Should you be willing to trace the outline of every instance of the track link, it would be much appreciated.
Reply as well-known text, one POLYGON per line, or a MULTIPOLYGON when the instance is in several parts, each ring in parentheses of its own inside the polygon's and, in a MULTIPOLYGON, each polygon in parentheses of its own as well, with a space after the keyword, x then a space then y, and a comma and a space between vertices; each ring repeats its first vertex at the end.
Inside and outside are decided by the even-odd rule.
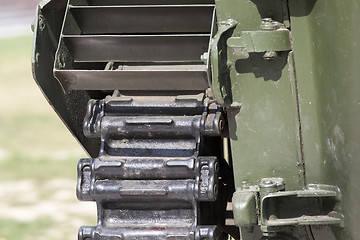
POLYGON ((101 149, 98 158, 80 159, 78 166, 78 172, 77 195, 79 200, 88 201, 96 201, 98 209, 98 226, 81 226, 78 236, 78 240, 108 240, 159 239, 175 240, 222 239, 222 233, 217 225, 201 225, 200 202, 214 202, 218 197, 219 175, 219 162, 216 156, 201 155, 202 139, 206 137, 220 136, 224 127, 224 123, 221 107, 202 94, 196 95, 166 96, 121 96, 116 90, 113 95, 101 100, 90 100, 84 121, 83 130, 87 137, 101 139, 101 149))

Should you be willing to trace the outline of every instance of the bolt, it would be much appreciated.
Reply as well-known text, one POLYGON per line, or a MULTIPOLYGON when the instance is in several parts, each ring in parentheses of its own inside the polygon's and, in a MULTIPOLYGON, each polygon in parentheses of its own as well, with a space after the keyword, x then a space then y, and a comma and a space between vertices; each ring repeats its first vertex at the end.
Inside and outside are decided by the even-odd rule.
POLYGON ((216 184, 214 184, 213 188, 213 192, 214 196, 217 196, 218 192, 218 185, 216 184))
POLYGON ((38 23, 38 24, 40 31, 43 31, 45 29, 46 25, 45 26, 45 21, 42 15, 39 15, 38 20, 39 18, 38 23))
POLYGON ((37 64, 39 61, 40 54, 37 52, 35 55, 35 60, 37 64))
POLYGON ((276 232, 263 232, 263 236, 266 237, 275 237, 277 235, 276 232))
POLYGON ((250 187, 250 185, 248 181, 243 181, 241 185, 241 188, 244 189, 249 189, 250 187))
POLYGON ((214 99, 214 97, 215 99, 214 94, 211 88, 208 88, 206 91, 206 96, 210 98, 210 99, 214 99))
POLYGON ((267 180, 263 180, 263 184, 268 185, 274 184, 273 183, 273 181, 266 179, 267 180))
POLYGON ((209 53, 207 52, 206 52, 202 54, 201 57, 201 61, 205 63, 207 63, 209 57, 209 53))
POLYGON ((222 96, 225 98, 227 96, 227 92, 225 86, 222 86, 221 89, 222 96))
POLYGON ((266 31, 276 30, 276 29, 280 28, 280 24, 278 22, 274 21, 270 18, 264 18, 264 20, 263 18, 260 26, 261 30, 266 31))
POLYGON ((64 54, 59 54, 58 57, 58 62, 59 68, 65 68, 65 59, 63 55, 64 54))
POLYGON ((278 56, 277 52, 273 51, 266 51, 264 55, 263 54, 263 59, 266 60, 273 60, 277 58, 278 56))
POLYGON ((31 26, 31 31, 34 32, 35 30, 35 20, 33 20, 31 26))
POLYGON ((224 127, 224 123, 223 119, 220 119, 218 123, 218 131, 221 133, 223 131, 224 127))
POLYGON ((273 215, 270 215, 269 220, 277 220, 278 219, 277 216, 273 215))
POLYGON ((262 225, 260 228, 263 233, 263 236, 266 237, 275 237, 277 234, 275 229, 267 226, 262 225))
POLYGON ((262 180, 260 186, 259 184, 260 188, 263 188, 263 190, 268 191, 272 191, 272 189, 276 188, 276 184, 273 180, 269 179, 266 179, 266 178, 262 180))
POLYGON ((241 109, 242 105, 243 104, 236 102, 234 102, 230 105, 229 110, 234 110, 239 111, 241 109))
POLYGON ((214 164, 214 171, 217 172, 219 171, 219 163, 216 161, 214 164))
POLYGON ((263 178, 259 186, 260 187, 262 192, 268 192, 266 193, 275 192, 284 189, 285 187, 284 183, 282 178, 263 178))

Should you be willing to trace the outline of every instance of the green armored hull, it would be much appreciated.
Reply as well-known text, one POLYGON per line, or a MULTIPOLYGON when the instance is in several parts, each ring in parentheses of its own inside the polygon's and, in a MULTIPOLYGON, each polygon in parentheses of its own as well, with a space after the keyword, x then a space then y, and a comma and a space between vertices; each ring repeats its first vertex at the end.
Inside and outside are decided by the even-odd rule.
POLYGON ((336 240, 358 239, 360 232, 356 226, 360 209, 358 181, 360 141, 357 124, 360 114, 359 76, 360 69, 357 65, 359 34, 357 27, 360 6, 356 1, 314 0, 132 0, 51 0, 39 3, 34 29, 35 35, 33 57, 34 78, 57 113, 91 157, 79 161, 77 195, 80 200, 98 202, 98 225, 93 227, 80 227, 78 240, 181 239, 319 239, 336 240))

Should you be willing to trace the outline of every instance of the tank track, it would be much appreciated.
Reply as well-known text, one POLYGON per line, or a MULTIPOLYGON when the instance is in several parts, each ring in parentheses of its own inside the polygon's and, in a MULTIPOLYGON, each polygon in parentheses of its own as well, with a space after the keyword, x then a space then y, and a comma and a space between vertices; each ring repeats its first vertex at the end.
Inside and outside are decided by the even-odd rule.
MULTIPOLYGON (((90 99, 83 125, 84 134, 90 138, 100 138, 101 148, 98 158, 82 159, 78 163, 77 196, 80 201, 96 201, 98 210, 98 226, 84 226, 79 229, 78 240, 131 240, 135 239, 200 240, 206 239, 211 240, 223 239, 222 227, 210 218, 212 207, 202 208, 203 202, 213 202, 219 198, 219 160, 203 147, 205 137, 220 137, 224 128, 222 108, 203 94, 171 96, 122 96, 118 91, 114 91, 113 95, 101 100, 90 99)), ((219 223, 219 216, 215 220, 219 223)))

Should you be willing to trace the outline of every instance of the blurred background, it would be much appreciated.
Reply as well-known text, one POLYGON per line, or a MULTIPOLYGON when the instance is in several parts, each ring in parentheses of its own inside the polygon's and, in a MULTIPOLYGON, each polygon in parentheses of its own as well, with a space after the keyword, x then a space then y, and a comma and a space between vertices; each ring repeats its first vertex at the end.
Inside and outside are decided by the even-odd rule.
POLYGON ((91 202, 79 202, 76 198, 76 167, 78 159, 86 157, 85 153, 60 120, 42 95, 32 77, 31 66, 32 33, 30 27, 35 15, 35 10, 38 0, 0 0, 0 100, 2 104, 0 116, 0 240, 60 240, 77 239, 78 228, 82 225, 96 225, 96 205, 91 202))

